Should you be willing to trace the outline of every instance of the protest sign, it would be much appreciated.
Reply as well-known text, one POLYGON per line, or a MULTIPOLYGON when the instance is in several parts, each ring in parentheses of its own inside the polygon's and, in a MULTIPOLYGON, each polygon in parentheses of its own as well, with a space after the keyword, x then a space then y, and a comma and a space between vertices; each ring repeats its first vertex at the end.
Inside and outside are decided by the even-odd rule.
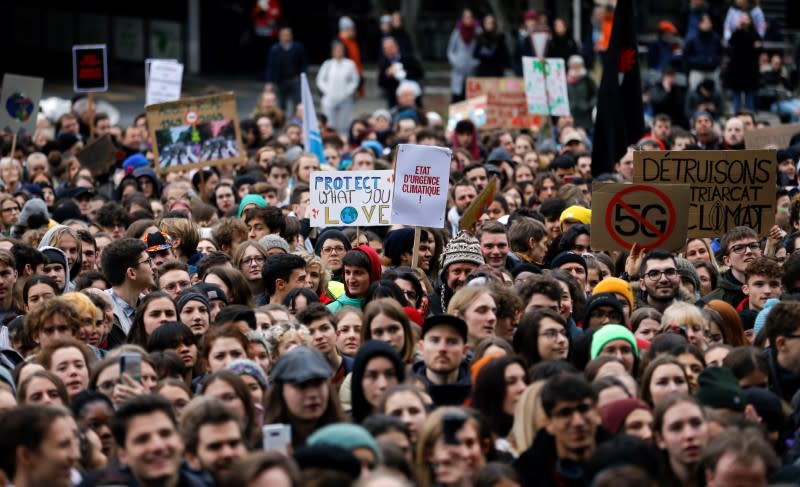
POLYGON ((774 223, 777 167, 775 150, 730 150, 726 151, 635 151, 633 177, 635 183, 662 183, 689 184, 691 189, 688 226, 688 238, 720 236, 737 225, 751 227, 760 235, 766 235, 774 223))
POLYGON ((236 101, 233 93, 224 93, 202 97, 188 98, 177 101, 151 105, 147 107, 147 126, 153 143, 153 148, 161 171, 183 170, 191 168, 243 162, 246 156, 241 140, 240 128, 238 123, 236 101))
POLYGON ((443 147, 405 144, 401 144, 398 149, 395 167, 391 223, 443 228, 445 224, 445 218, 452 150, 443 147))
POLYGON ((525 83, 525 90, 529 114, 536 114, 562 116, 570 114, 567 89, 566 73, 564 60, 560 58, 539 59, 525 56, 522 59, 523 72, 525 83))
POLYGON ((178 100, 180 98, 182 82, 183 65, 174 60, 149 59, 145 61, 146 95, 146 106, 153 104, 178 100))
POLYGON ((108 174, 111 167, 116 161, 117 148, 113 142, 110 134, 107 134, 92 141, 81 150, 77 155, 82 167, 88 168, 94 176, 108 174))
POLYGON ((482 128, 486 129, 505 128, 528 128, 541 126, 543 118, 542 116, 529 114, 524 87, 524 80, 520 78, 468 78, 466 86, 466 99, 472 99, 483 95, 487 96, 486 111, 486 122, 482 128))
POLYGON ((483 95, 478 97, 470 99, 464 101, 449 105, 448 114, 448 120, 446 132, 450 133, 455 129, 455 125, 461 120, 468 119, 472 121, 478 129, 486 124, 487 116, 487 96, 483 95))
POLYGON ((592 227, 593 231, 591 241, 592 249, 605 251, 630 250, 633 244, 645 250, 660 249, 675 251, 679 249, 685 244, 689 211, 689 199, 691 191, 689 185, 599 183, 592 186, 592 227))
POLYGON ((480 218, 486 209, 493 200, 497 190, 498 183, 498 179, 495 175, 490 181, 467 208, 461 216, 459 226, 463 230, 470 230, 480 218))
POLYGON ((2 106, 0 110, 0 131, 15 134, 15 136, 33 136, 36 129, 37 115, 43 87, 43 78, 29 77, 6 73, 3 77, 2 92, 0 99, 2 106))
POLYGON ((748 149, 783 149, 788 147, 792 136, 800 132, 800 123, 786 125, 781 125, 750 130, 744 132, 745 146, 748 149))
POLYGON ((315 171, 311 173, 310 204, 310 223, 311 227, 336 226, 389 226, 392 210, 393 170, 374 170, 372 171, 315 171))
POLYGON ((95 45, 79 45, 73 46, 72 52, 73 66, 73 83, 75 92, 104 92, 108 90, 107 48, 105 44, 97 44, 95 45))

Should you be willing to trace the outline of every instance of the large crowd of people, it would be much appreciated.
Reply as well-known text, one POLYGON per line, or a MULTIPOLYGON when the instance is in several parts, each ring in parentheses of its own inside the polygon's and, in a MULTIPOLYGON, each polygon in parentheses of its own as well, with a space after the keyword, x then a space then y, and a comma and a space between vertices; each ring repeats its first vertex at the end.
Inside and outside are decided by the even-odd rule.
MULTIPOLYGON (((144 115, 120 128, 80 97, 57 121, 40 117, 36 134, 14 141, 5 133, 0 180, 0 483, 17 486, 449 486, 753 486, 800 483, 798 439, 800 391, 800 133, 779 150, 774 226, 766 237, 743 225, 706 238, 689 238, 681 250, 602 252, 592 248, 592 183, 632 181, 633 151, 660 149, 743 149, 744 133, 766 123, 752 108, 753 76, 733 76, 744 84, 727 84, 737 99, 718 91, 720 57, 730 58, 729 74, 745 56, 759 55, 764 18, 757 6, 736 0, 718 35, 705 1, 691 0, 681 72, 676 73, 672 49, 658 49, 678 32, 666 23, 650 51, 649 70, 659 72, 650 97, 650 132, 621 158, 611 172, 592 178, 591 123, 595 86, 563 20, 527 12, 519 46, 507 51, 489 16, 479 24, 467 10, 456 25, 448 46, 454 100, 464 95, 464 78, 476 74, 500 76, 519 54, 534 50, 532 33, 552 28, 548 48, 569 60, 571 116, 555 117, 551 131, 481 130, 465 119, 446 134, 440 116, 424 110, 412 45, 388 16, 379 80, 389 108, 353 117, 353 99, 363 88, 353 21, 342 17, 332 56, 318 73, 324 160, 303 149, 302 108, 293 70, 305 71, 303 48, 284 26, 267 62, 269 83, 251 117, 240 122, 247 159, 234 164, 158 173, 144 115), (445 229, 402 227, 310 227, 310 176, 313 171, 389 169, 399 143, 447 146, 453 150, 445 229), (110 168, 83 167, 76 156, 86 144, 109 133, 118 148, 110 168), (479 219, 466 221, 465 212, 494 177, 499 189, 479 219), (680 101, 675 90, 685 82, 697 85, 680 101)), ((793 90, 775 53, 761 76, 793 90)), ((776 110, 792 121, 798 112, 788 99, 775 101, 776 110)), ((597 30, 601 37, 612 11, 599 7, 597 30)))

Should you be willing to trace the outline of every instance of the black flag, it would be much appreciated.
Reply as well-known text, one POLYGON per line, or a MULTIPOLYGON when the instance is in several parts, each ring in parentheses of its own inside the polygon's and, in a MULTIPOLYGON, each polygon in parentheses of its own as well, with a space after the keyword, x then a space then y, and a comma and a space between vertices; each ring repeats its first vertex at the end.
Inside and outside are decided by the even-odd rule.
POLYGON ((627 146, 636 143, 645 134, 642 99, 640 65, 638 61, 637 27, 634 12, 634 0, 619 0, 616 7, 609 46, 604 58, 602 77, 599 91, 594 133, 592 160, 592 175, 596 176, 614 171, 614 165, 625 154, 627 146))

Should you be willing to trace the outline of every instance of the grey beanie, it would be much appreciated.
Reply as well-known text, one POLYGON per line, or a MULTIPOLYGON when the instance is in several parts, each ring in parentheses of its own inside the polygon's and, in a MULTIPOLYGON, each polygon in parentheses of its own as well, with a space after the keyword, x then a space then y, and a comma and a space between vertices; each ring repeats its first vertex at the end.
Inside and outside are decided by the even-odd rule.
POLYGON ((286 254, 290 253, 289 245, 288 245, 287 241, 278 235, 274 234, 270 234, 263 237, 259 240, 259 244, 263 246, 267 251, 274 248, 278 248, 282 249, 286 254))
POLYGON ((699 293, 701 285, 699 275, 691 262, 684 258, 676 257, 675 260, 678 274, 681 278, 690 280, 694 284, 695 293, 699 293))
POLYGON ((29 219, 33 216, 38 214, 43 216, 47 220, 51 219, 45 203, 42 199, 34 198, 27 201, 24 205, 20 213, 18 220, 18 225, 27 227, 29 223, 29 219))

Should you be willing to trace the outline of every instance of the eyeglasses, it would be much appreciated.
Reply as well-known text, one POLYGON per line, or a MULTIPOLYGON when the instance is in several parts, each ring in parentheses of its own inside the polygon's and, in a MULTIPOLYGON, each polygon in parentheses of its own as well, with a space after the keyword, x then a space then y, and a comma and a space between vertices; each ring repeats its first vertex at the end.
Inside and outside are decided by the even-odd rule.
POLYGON ((674 279, 678 274, 677 269, 673 268, 662 270, 654 270, 648 271, 645 275, 649 280, 655 281, 660 279, 662 275, 669 279, 674 279))
POLYGON ((622 322, 622 316, 616 311, 608 311, 600 309, 594 309, 590 314, 590 318, 608 318, 612 322, 622 322))
POLYGON ((555 418, 564 419, 568 419, 572 417, 577 411, 580 415, 584 415, 591 411, 595 406, 590 402, 585 402, 573 407, 566 407, 558 409, 559 410, 552 411, 551 416, 555 418))
POLYGON ((248 257, 241 260, 241 264, 246 265, 250 265, 255 262, 257 264, 262 264, 265 262, 265 258, 262 256, 250 256, 252 257, 248 257))
POLYGON ((173 291, 176 289, 181 288, 179 289, 184 289, 190 286, 192 284, 188 281, 180 281, 176 282, 171 282, 163 286, 163 290, 164 289, 168 291, 173 291))
POLYGON ((568 338, 568 334, 567 330, 563 329, 558 330, 554 329, 550 329, 539 333, 538 336, 546 338, 550 340, 554 340, 558 338, 559 335, 568 338))
POLYGON ((407 291, 403 291, 403 293, 408 299, 412 301, 416 301, 417 297, 417 293, 415 291, 409 290, 405 290, 407 291))
POLYGON ((139 262, 138 261, 136 265, 137 267, 143 264, 148 264, 149 266, 152 262, 152 258, 148 257, 148 258, 142 261, 139 262))
POLYGON ((321 253, 330 255, 331 254, 340 254, 345 252, 345 250, 344 246, 340 246, 338 247, 333 247, 323 248, 321 249, 321 253))
POLYGON ((752 242, 744 244, 738 244, 731 246, 730 251, 735 254, 741 254, 745 253, 749 248, 751 252, 761 252, 761 245, 757 242, 752 242))
POLYGON ((754 253, 762 251, 758 242, 751 242, 747 243, 738 244, 731 246, 729 250, 735 254, 741 254, 745 253, 748 248, 754 253))

